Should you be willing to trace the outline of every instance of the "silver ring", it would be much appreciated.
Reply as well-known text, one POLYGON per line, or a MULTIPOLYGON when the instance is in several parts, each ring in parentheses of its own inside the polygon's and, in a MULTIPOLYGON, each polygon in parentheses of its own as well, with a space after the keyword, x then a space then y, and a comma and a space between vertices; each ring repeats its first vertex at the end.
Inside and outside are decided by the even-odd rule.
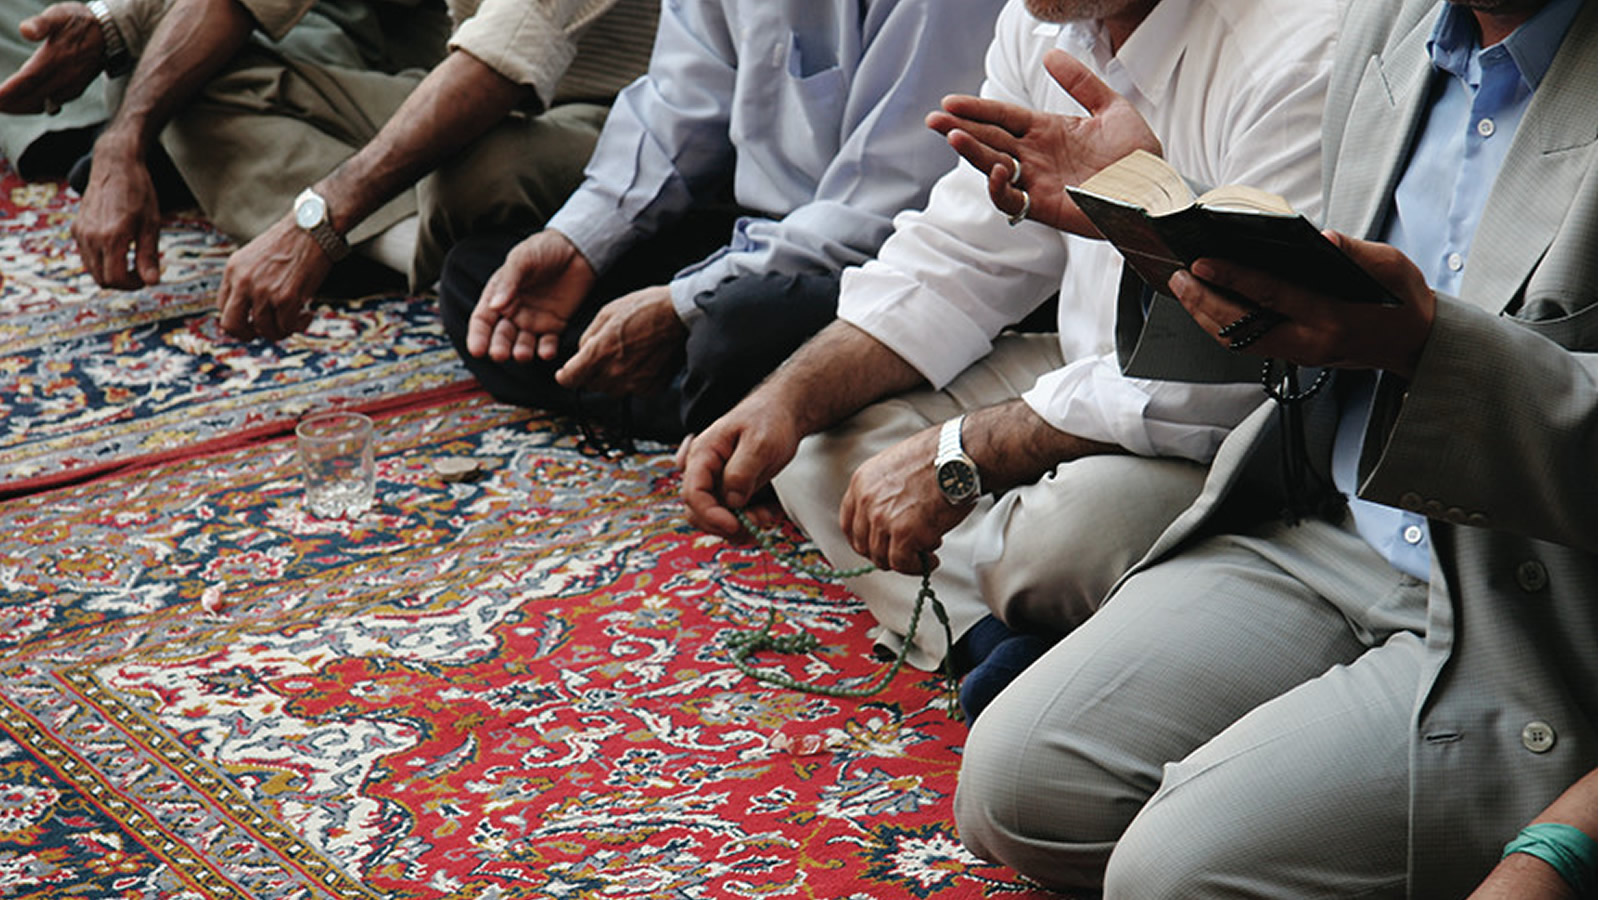
POLYGON ((1026 219, 1031 208, 1031 197, 1024 188, 1021 192, 1024 199, 1022 207, 1017 213, 1007 216, 1007 224, 1014 227, 1026 219))
POLYGON ((1012 173, 1008 183, 1014 186, 1020 183, 1022 176, 1022 167, 1019 159, 1014 156, 1008 154, 1012 164, 1012 173))
POLYGON ((42 103, 44 114, 49 116, 53 116, 59 113, 61 109, 61 105, 52 98, 47 96, 43 99, 42 103))

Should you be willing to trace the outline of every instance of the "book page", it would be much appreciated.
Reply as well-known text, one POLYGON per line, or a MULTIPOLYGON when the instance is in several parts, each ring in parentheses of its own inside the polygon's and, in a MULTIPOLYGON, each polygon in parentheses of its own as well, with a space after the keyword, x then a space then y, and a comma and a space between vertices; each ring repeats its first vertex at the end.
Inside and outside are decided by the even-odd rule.
POLYGON ((1194 205, 1195 197, 1182 176, 1161 158, 1142 150, 1136 150, 1087 179, 1078 188, 1083 191, 1118 200, 1144 209, 1152 215, 1162 215, 1194 205))
POLYGON ((1208 209, 1247 212, 1258 212, 1290 216, 1296 215, 1295 210, 1279 195, 1245 185, 1229 185, 1213 189, 1201 195, 1197 202, 1208 209))

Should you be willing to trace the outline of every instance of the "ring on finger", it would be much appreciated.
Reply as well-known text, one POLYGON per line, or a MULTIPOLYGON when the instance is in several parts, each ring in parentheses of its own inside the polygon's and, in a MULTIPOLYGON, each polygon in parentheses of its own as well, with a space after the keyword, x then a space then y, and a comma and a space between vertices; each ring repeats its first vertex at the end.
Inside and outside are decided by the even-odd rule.
POLYGON ((1026 219, 1031 209, 1031 198, 1026 189, 1022 189, 1023 203, 1021 209, 1016 213, 1007 216, 1007 224, 1014 227, 1026 219))
POLYGON ((1014 186, 1020 184, 1022 177, 1022 168, 1020 160, 1016 157, 1008 154, 1011 164, 1012 171, 1010 176, 1009 183, 1014 186))
POLYGON ((53 97, 43 97, 42 104, 44 115, 53 116, 59 113, 61 109, 60 105, 53 97))

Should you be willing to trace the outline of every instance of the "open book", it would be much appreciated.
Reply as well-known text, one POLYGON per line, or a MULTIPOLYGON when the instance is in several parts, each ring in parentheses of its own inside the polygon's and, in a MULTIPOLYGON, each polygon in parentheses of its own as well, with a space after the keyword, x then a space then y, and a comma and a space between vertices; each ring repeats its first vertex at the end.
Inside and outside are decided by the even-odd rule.
POLYGON ((1155 291, 1165 293, 1172 273, 1203 257, 1229 259, 1344 299, 1393 305, 1399 302, 1278 196, 1249 186, 1222 186, 1196 197, 1182 176, 1161 158, 1140 149, 1114 163, 1067 192, 1106 239, 1116 246, 1130 265, 1155 291))

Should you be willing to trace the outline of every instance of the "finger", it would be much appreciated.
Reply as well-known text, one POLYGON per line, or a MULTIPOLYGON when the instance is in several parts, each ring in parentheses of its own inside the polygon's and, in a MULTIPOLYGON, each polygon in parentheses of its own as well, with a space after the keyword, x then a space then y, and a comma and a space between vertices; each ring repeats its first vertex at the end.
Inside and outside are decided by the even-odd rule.
POLYGON ((712 442, 696 441, 686 458, 681 494, 688 509, 691 523, 709 532, 729 537, 739 534, 741 527, 736 516, 722 504, 716 493, 718 479, 723 471, 726 451, 712 442))
POLYGON ((674 464, 680 471, 683 471, 695 436, 693 432, 689 432, 683 437, 674 455, 674 464))
POLYGON ((218 322, 225 333, 242 340, 247 340, 254 336, 249 326, 248 301, 236 287, 218 300, 221 305, 221 314, 218 322))
POLYGON ((590 340, 586 331, 584 338, 580 338, 578 350, 555 374, 556 381, 564 387, 576 388, 586 386, 594 377, 594 369, 603 362, 596 348, 598 342, 590 340))
POLYGON ((138 275, 144 286, 154 285, 160 280, 159 252, 159 240, 160 228, 159 221, 152 217, 141 223, 135 245, 135 258, 138 275))
POLYGON ((488 355, 495 362, 503 363, 511 360, 515 346, 521 336, 520 331, 510 319, 499 319, 494 324, 489 344, 488 355))
POLYGON ((528 355, 524 358, 518 357, 524 361, 531 361, 536 350, 538 358, 547 361, 552 361, 557 358, 559 351, 560 338, 558 334, 545 333, 536 337, 536 344, 530 344, 528 355))
POLYGON ((910 541, 893 541, 890 545, 887 562, 890 568, 897 572, 910 575, 920 575, 922 571, 922 553, 910 541))
POLYGON ((997 167, 1005 168, 1008 180, 1015 170, 1016 160, 1010 153, 993 147, 980 141, 962 129, 950 133, 948 143, 959 155, 980 172, 988 172, 997 167))
POLYGON ((1019 137, 1026 133, 1031 125, 1034 117, 1034 111, 1015 104, 963 94, 946 95, 941 104, 943 110, 950 115, 976 123, 987 123, 1004 130, 1011 137, 1019 137))
POLYGON ((1170 278, 1168 286, 1172 294, 1210 335, 1221 343, 1227 342, 1217 334, 1226 324, 1235 320, 1248 310, 1243 305, 1228 300, 1209 288, 1204 282, 1184 270, 1179 270, 1170 278))
POLYGON ((1120 100, 1120 96, 1078 59, 1061 49, 1053 49, 1044 56, 1044 66, 1056 83, 1079 103, 1091 116, 1101 112, 1114 102, 1120 100))
POLYGON ((1025 202, 1024 194, 1011 183, 1009 172, 1002 166, 995 166, 990 171, 988 182, 989 195, 995 207, 1010 216, 1018 215, 1023 209, 1025 202))
POLYGON ((469 317, 466 344, 468 354, 480 358, 488 352, 496 324, 500 319, 480 300, 469 317))
POLYGON ((302 295, 295 295, 286 302, 269 304, 268 314, 273 318, 275 336, 272 340, 279 340, 295 333, 300 329, 310 298, 302 295))
POLYGON ((722 495, 728 506, 736 509, 744 507, 752 496, 769 482, 773 474, 787 462, 792 452, 780 459, 778 451, 768 448, 759 450, 748 441, 741 441, 729 454, 722 472, 722 495))
POLYGON ((18 28, 18 33, 30 42, 38 42, 44 40, 60 28, 70 19, 70 15, 64 7, 52 6, 39 13, 23 21, 18 28))

